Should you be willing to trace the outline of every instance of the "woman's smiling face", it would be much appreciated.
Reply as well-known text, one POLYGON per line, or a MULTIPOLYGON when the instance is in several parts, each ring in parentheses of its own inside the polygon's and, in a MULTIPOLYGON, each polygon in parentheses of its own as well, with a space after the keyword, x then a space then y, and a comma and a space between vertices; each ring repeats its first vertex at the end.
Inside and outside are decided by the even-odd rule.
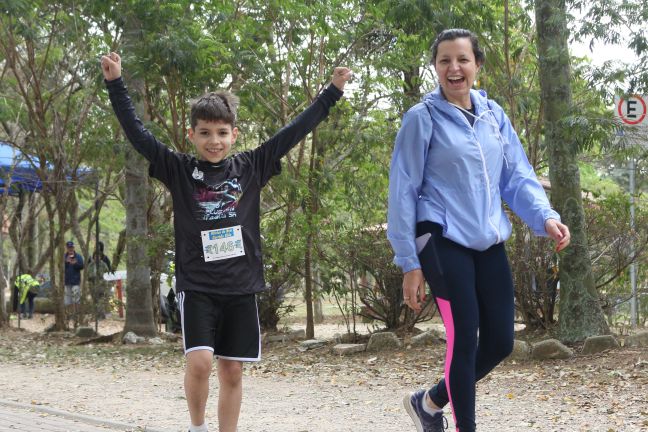
POLYGON ((476 78, 477 73, 481 65, 476 62, 471 41, 468 37, 455 38, 457 39, 443 41, 438 46, 437 54, 434 66, 442 89, 445 96, 448 101, 466 108, 471 107, 470 96, 470 90, 476 78))

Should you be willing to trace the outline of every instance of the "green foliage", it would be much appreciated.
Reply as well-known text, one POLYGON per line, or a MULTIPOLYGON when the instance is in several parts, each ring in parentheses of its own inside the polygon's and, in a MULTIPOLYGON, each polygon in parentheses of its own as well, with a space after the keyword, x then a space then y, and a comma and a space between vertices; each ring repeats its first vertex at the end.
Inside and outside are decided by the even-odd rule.
POLYGON ((430 319, 434 314, 432 298, 428 294, 428 302, 420 314, 415 314, 402 303, 402 271, 392 263, 393 254, 386 236, 386 226, 382 224, 348 229, 342 228, 318 237, 323 245, 319 251, 326 268, 322 273, 323 290, 336 299, 341 310, 346 317, 347 323, 357 315, 380 322, 387 329, 411 328, 418 322, 430 319), (332 235, 332 240, 326 237, 332 235), (345 301, 351 299, 350 303, 345 301))
MULTIPOLYGON (((120 231, 123 229, 125 221, 125 211, 121 202, 114 200, 107 200, 101 209, 99 221, 100 239, 104 244, 105 250, 105 254, 110 257, 116 248, 120 231)), ((79 201, 79 210, 82 212, 90 208, 94 207, 94 197, 88 194, 86 197, 82 197, 79 201)), ((91 232, 90 244, 89 250, 94 250, 94 224, 88 228, 89 220, 83 220, 81 224, 83 232, 91 232)), ((125 259, 121 262, 126 263, 125 259)))
POLYGON ((586 193, 591 194, 592 198, 607 197, 621 193, 619 185, 609 178, 605 177, 602 178, 593 165, 582 162, 579 165, 579 169, 581 176, 581 182, 582 190, 586 193))
MULTIPOLYGON (((360 238, 355 235, 385 222, 389 165, 400 116, 436 84, 429 50, 436 35, 444 28, 463 27, 476 31, 488 58, 477 83, 502 105, 513 122, 534 167, 545 175, 547 163, 542 117, 535 30, 528 2, 502 2, 473 0, 460 2, 409 0, 345 1, 186 1, 124 0, 119 2, 8 0, 0 5, 2 81, 0 87, 0 139, 15 141, 61 168, 60 175, 87 166, 100 178, 100 192, 107 197, 99 219, 107 250, 117 249, 117 235, 124 226, 122 200, 125 139, 109 106, 98 64, 99 56, 111 50, 121 52, 126 83, 142 82, 142 89, 131 88, 134 98, 141 98, 146 111, 145 124, 161 141, 180 152, 193 152, 187 137, 189 100, 205 92, 226 87, 241 96, 238 123, 241 134, 234 151, 254 148, 278 131, 307 106, 328 82, 334 66, 344 65, 352 67, 356 77, 326 121, 283 160, 283 173, 273 179, 263 191, 261 220, 268 295, 261 307, 269 329, 281 318, 284 295, 304 288, 305 256, 310 253, 316 296, 326 292, 336 296, 350 318, 360 310, 362 289, 354 278, 366 271, 384 289, 395 290, 398 272, 391 264, 391 249, 385 240, 360 238), (32 52, 35 67, 12 73, 14 54, 32 52), (39 77, 41 88, 19 85, 33 82, 39 77), (358 257, 372 257, 371 265, 361 264, 358 257), (7 48, 10 41, 19 49, 14 52, 7 48)), ((575 108, 559 122, 587 163, 580 163, 583 188, 597 200, 604 200, 618 189, 614 183, 625 184, 625 177, 611 175, 603 182, 596 173, 606 171, 616 144, 612 139, 616 125, 609 109, 608 84, 631 78, 630 87, 641 90, 646 75, 637 66, 625 71, 610 65, 596 70, 576 62, 572 84, 575 108)), ((632 24, 631 46, 646 59, 645 29, 637 25, 646 7, 636 0, 572 3, 587 12, 576 32, 579 38, 621 40, 621 27, 632 24)), ((150 258, 173 248, 169 195, 158 183, 150 193, 150 258)), ((75 184, 80 213, 93 206, 93 184, 75 184)), ((389 326, 394 325, 396 304, 387 303, 389 326)), ((547 260, 539 240, 537 258, 547 260)), ((522 264, 515 278, 526 278, 522 264)), ((88 232, 85 220, 80 229, 88 232)), ((371 307, 382 301, 375 297, 371 307)))
POLYGON ((606 314, 610 317, 617 307, 627 302, 631 295, 628 277, 628 266, 633 262, 644 262, 648 256, 648 212, 642 206, 636 207, 634 228, 631 223, 630 212, 630 201, 628 195, 621 192, 616 192, 605 196, 597 200, 587 202, 586 211, 588 231, 592 248, 593 268, 596 282, 606 314))
POLYGON ((284 287, 271 284, 268 289, 262 292, 257 295, 259 320, 260 327, 266 331, 277 331, 280 320, 294 312, 295 306, 291 304, 285 304, 285 299, 286 291, 284 287))
POLYGON ((644 94, 648 92, 648 71, 645 66, 648 60, 648 31, 645 24, 648 17, 648 3, 642 0, 602 0, 594 2, 578 0, 572 2, 572 8, 583 17, 575 27, 574 37, 579 40, 588 41, 591 49, 597 41, 613 44, 625 45, 636 53, 636 59, 628 59, 627 64, 616 64, 609 62, 600 67, 593 68, 592 75, 601 88, 608 87, 612 94, 635 93, 644 94))
POLYGON ((558 257, 553 253, 550 242, 547 238, 534 236, 528 227, 516 216, 512 216, 512 221, 514 225, 514 232, 511 239, 507 243, 507 252, 510 262, 514 283, 516 311, 529 330, 551 330, 555 324, 555 313, 558 294, 558 257))

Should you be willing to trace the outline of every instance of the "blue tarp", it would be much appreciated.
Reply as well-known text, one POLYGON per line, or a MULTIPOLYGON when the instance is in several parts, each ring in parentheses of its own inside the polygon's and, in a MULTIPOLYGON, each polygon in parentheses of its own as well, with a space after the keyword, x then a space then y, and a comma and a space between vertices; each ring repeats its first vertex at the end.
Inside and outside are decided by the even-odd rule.
MULTIPOLYGON (((4 193, 5 187, 5 181, 9 180, 10 174, 10 189, 9 193, 13 195, 17 193, 19 189, 30 191, 38 191, 42 189, 42 183, 34 167, 28 158, 23 155, 19 150, 4 142, 0 141, 0 193, 4 193)), ((38 163, 38 159, 32 158, 33 163, 38 163)))
MULTIPOLYGON (((20 151, 6 142, 0 141, 0 194, 4 193, 5 187, 5 183, 11 175, 9 195, 17 195, 19 190, 23 190, 32 192, 42 190, 43 184, 37 173, 36 169, 40 163, 38 158, 34 157, 28 158, 20 151)), ((75 172, 67 171, 66 180, 70 182, 87 179, 89 175, 93 172, 90 168, 84 167, 78 167, 75 172)), ((48 162, 46 167, 48 170, 52 169, 52 165, 48 162)))

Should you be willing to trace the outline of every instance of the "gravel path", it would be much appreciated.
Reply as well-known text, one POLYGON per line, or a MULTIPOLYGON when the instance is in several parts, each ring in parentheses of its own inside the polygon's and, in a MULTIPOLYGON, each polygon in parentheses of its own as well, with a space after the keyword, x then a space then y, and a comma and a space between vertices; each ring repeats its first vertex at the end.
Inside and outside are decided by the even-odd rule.
MULTIPOLYGON (((299 351, 297 343, 287 342, 265 346, 263 362, 245 368, 244 397, 239 430, 259 432, 391 432, 414 431, 411 422, 400 406, 402 396, 406 391, 423 386, 442 373, 443 345, 374 354, 364 353, 348 357, 332 355, 327 348, 304 352, 299 351)), ((185 431, 188 417, 182 384, 183 362, 178 341, 157 347, 135 348, 120 346, 72 346, 70 338, 56 341, 44 335, 10 331, 0 333, 0 384, 3 399, 26 403, 40 404, 63 410, 170 431, 185 431)), ((478 386, 478 430, 510 432, 533 431, 633 432, 648 431, 648 350, 623 349, 597 356, 580 356, 564 361, 502 365, 478 386)), ((213 431, 217 429, 215 417, 217 382, 213 380, 207 415, 213 431)))

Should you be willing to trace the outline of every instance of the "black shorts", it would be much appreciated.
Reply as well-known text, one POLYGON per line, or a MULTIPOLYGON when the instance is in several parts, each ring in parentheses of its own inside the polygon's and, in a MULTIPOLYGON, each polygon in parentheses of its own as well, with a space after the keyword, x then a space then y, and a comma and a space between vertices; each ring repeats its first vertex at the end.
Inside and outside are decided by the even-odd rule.
POLYGON ((255 294, 243 295, 225 295, 211 294, 194 291, 186 291, 178 293, 178 302, 181 315, 181 320, 185 354, 197 350, 211 350, 216 357, 229 360, 248 361, 260 361, 260 331, 256 298, 255 294))

